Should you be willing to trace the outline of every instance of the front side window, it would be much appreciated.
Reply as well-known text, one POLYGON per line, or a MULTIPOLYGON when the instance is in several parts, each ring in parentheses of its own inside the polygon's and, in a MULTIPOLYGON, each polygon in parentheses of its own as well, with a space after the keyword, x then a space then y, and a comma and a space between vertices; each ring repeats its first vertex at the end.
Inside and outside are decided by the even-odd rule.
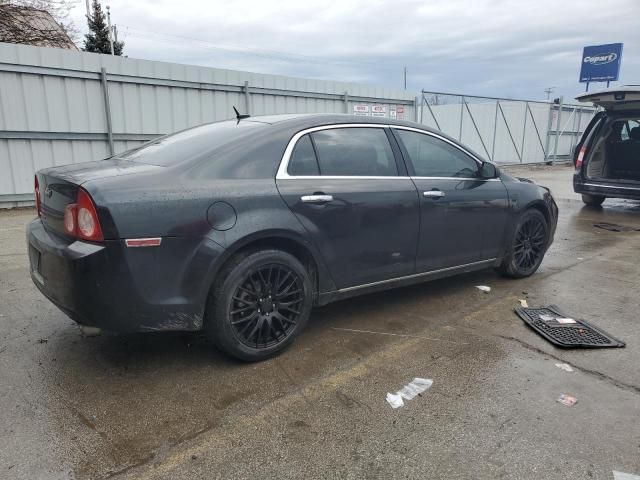
POLYGON ((311 134, 316 148, 321 176, 398 176, 398 171, 394 156, 385 131, 381 128, 355 127, 351 128, 340 128, 317 131, 311 134))
POLYGON ((478 162, 462 151, 447 142, 433 136, 416 132, 404 130, 396 130, 409 155, 416 176, 425 177, 447 177, 474 178, 478 176, 478 162))

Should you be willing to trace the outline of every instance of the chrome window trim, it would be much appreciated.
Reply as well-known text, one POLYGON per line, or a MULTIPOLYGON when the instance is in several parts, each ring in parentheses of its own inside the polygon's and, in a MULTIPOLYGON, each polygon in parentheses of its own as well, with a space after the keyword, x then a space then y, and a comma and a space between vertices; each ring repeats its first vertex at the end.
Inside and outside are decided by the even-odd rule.
POLYGON ((498 178, 485 179, 470 177, 433 177, 417 176, 412 177, 408 177, 417 180, 447 180, 480 181, 486 182, 490 181, 500 181, 500 179, 498 178))
POLYGON ((278 177, 277 175, 276 179, 283 180, 316 180, 320 179, 335 180, 346 180, 353 179, 358 180, 362 179, 371 180, 380 180, 384 179, 395 180, 408 180, 412 177, 404 176, 324 176, 320 175, 316 176, 294 176, 286 175, 288 176, 278 177))
POLYGON ((276 180, 291 180, 295 179, 306 180, 315 180, 319 179, 336 180, 344 179, 367 180, 389 180, 396 179, 405 180, 409 179, 432 180, 487 181, 502 181, 498 178, 492 179, 482 179, 470 177, 449 177, 397 176, 325 176, 321 175, 303 176, 299 176, 289 175, 287 169, 295 146, 300 138, 307 134, 319 131, 342 128, 379 128, 383 129, 388 128, 406 130, 428 135, 446 142, 469 156, 480 165, 484 163, 465 149, 442 136, 435 133, 417 128, 398 125, 384 124, 353 123, 351 124, 336 124, 311 127, 303 130, 295 134, 288 143, 280 163, 276 176, 276 180))
POLYGON ((390 179, 407 178, 409 177, 389 176, 324 176, 320 175, 314 176, 297 176, 289 175, 287 170, 293 150, 299 139, 306 134, 325 130, 341 128, 388 128, 387 124, 362 124, 354 123, 352 124, 336 124, 313 127, 303 130, 295 134, 289 142, 286 148, 282 158, 276 175, 276 179, 340 179, 390 179))

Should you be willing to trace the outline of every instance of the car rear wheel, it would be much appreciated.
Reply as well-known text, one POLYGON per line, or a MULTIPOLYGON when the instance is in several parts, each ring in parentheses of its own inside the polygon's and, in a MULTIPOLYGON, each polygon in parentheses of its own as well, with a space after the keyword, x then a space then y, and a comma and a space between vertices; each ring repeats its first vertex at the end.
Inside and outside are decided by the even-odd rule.
POLYGON ((596 195, 582 194, 582 199, 585 204, 590 206, 594 206, 594 207, 602 205, 605 199, 605 197, 600 195, 596 195))
POLYGON ((230 355, 245 361, 259 361, 273 356, 288 346, 304 327, 307 322, 312 304, 312 285, 307 271, 297 259, 288 253, 276 250, 263 250, 233 258, 220 274, 211 293, 207 310, 206 328, 217 347, 230 355))
POLYGON ((543 214, 539 210, 531 209, 524 212, 519 218, 514 231, 508 255, 506 256, 498 270, 505 275, 514 278, 523 278, 531 275, 537 270, 541 263, 547 248, 547 244, 549 235, 547 222, 543 214))

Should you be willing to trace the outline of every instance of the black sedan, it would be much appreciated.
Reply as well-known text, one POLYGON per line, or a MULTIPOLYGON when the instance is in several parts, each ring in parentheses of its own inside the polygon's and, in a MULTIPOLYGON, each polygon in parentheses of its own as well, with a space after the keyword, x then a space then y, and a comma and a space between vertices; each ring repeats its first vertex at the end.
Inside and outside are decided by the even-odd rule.
POLYGON ((43 294, 79 324, 117 331, 205 330, 220 349, 243 360, 260 360, 275 354, 290 344, 306 323, 312 307, 347 297, 486 268, 495 268, 512 278, 531 276, 538 268, 554 236, 558 211, 549 189, 501 173, 493 164, 441 133, 410 122, 341 115, 286 115, 248 118, 208 124, 169 135, 106 160, 46 169, 35 174, 35 193, 39 218, 29 224, 27 235, 32 280, 43 294))

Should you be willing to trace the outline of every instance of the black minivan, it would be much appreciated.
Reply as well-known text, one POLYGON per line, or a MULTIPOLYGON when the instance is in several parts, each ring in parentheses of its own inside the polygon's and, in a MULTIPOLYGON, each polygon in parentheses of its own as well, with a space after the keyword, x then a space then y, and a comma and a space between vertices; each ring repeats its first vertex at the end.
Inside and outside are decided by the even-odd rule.
POLYGON ((600 206, 606 198, 623 198, 640 200, 640 85, 611 88, 595 92, 584 93, 575 98, 580 101, 592 103, 600 108, 587 127, 575 149, 573 160, 576 168, 573 181, 575 193, 580 193, 585 204, 593 206, 600 206))

